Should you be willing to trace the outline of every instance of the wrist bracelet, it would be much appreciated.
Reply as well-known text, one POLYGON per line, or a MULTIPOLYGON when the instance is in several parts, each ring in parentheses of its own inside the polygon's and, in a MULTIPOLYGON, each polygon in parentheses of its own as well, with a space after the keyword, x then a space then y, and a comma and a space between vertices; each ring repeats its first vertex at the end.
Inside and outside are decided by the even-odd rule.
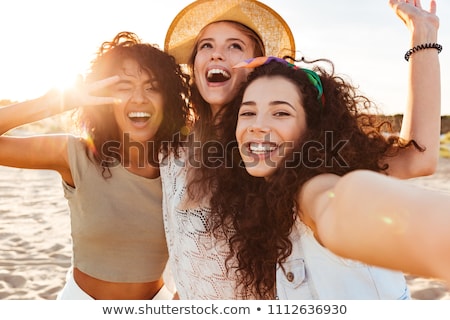
POLYGON ((441 45, 437 43, 424 43, 426 44, 421 44, 416 46, 412 48, 407 51, 404 57, 406 61, 409 61, 410 56, 414 53, 421 50, 426 49, 433 48, 438 50, 438 52, 439 54, 442 50, 442 45, 441 45))

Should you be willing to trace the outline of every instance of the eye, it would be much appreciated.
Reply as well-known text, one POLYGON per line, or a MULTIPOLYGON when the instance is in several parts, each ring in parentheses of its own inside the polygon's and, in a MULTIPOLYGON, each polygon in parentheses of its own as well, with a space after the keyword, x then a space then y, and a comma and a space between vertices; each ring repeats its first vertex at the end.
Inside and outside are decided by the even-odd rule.
POLYGON ((256 112, 250 110, 246 110, 242 109, 239 112, 239 117, 248 117, 256 115, 256 112))
POLYGON ((153 82, 147 85, 146 84, 145 91, 148 92, 158 92, 160 91, 160 87, 159 82, 155 81, 153 81, 153 82))
POLYGON ((237 49, 235 50, 243 51, 243 48, 241 44, 237 43, 233 43, 228 47, 231 49, 237 49))
POLYGON ((287 117, 291 115, 289 112, 285 111, 278 111, 274 113, 274 116, 277 117, 287 117))
POLYGON ((213 47, 212 43, 208 42, 203 42, 199 44, 198 49, 199 50, 205 49, 209 49, 213 48, 213 47))
POLYGON ((120 92, 127 92, 132 90, 132 87, 127 85, 120 85, 116 87, 116 90, 120 92))

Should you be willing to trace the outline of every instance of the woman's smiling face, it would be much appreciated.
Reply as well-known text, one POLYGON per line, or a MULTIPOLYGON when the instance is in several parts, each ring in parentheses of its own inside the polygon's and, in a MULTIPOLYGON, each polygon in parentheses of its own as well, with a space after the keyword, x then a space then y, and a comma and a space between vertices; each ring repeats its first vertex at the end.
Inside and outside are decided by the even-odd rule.
POLYGON ((122 102, 114 107, 114 114, 118 125, 123 134, 129 134, 131 140, 145 142, 154 138, 158 130, 163 118, 164 106, 164 100, 157 81, 154 76, 141 69, 136 61, 128 59, 123 62, 122 70, 119 73, 120 79, 112 88, 112 95, 122 102))
POLYGON ((236 132, 236 136, 240 152, 248 173, 253 176, 267 178, 273 174, 284 159, 300 141, 306 130, 306 119, 301 96, 297 87, 289 80, 281 76, 262 77, 254 81, 247 87, 240 107, 236 132))
POLYGON ((233 69, 232 67, 243 60, 254 57, 254 40, 245 34, 232 22, 217 22, 209 25, 203 29, 197 42, 196 51, 197 51, 194 62, 194 73, 196 84, 201 95, 211 106, 214 113, 235 97, 242 83, 246 80, 247 76, 251 69, 233 69))

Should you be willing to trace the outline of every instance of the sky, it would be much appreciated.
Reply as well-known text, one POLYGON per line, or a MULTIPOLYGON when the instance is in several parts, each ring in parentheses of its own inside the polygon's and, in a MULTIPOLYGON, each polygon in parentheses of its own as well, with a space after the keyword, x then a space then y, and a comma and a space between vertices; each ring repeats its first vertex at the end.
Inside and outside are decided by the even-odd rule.
MULTIPOLYGON (((1 32, 0 53, 0 100, 7 99, 15 101, 21 101, 38 97, 53 87, 71 83, 78 73, 84 74, 97 49, 103 41, 111 40, 119 31, 131 31, 136 33, 143 41, 158 44, 162 49, 166 32, 172 20, 192 0, 15 0, 0 2, 0 28, 1 32)), ((403 113, 406 105, 408 64, 403 57, 410 44, 409 33, 406 27, 389 6, 387 0, 260 0, 280 14, 290 26, 295 38, 297 50, 307 58, 327 58, 334 62, 337 73, 347 77, 366 95, 377 103, 385 114, 403 113)), ((442 88, 442 115, 450 115, 450 0, 437 0, 437 12, 440 19, 438 42, 444 46, 440 55, 442 88)), ((429 9, 430 0, 421 0, 423 8, 429 9)))

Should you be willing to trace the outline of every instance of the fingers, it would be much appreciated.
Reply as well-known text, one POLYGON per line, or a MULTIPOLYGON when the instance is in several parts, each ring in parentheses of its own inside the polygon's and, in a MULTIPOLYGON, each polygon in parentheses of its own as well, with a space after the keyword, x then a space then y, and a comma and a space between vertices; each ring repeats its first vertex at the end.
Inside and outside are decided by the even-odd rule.
MULTIPOLYGON (((117 75, 94 82, 94 84, 93 82, 90 88, 90 92, 91 92, 103 89, 108 87, 116 83, 120 80, 120 77, 117 75)), ((108 97, 98 96, 99 97, 95 97, 95 104, 98 105, 111 104, 116 105, 121 103, 120 99, 112 97, 108 97)))
POLYGON ((121 78, 117 75, 93 82, 87 85, 84 89, 84 104, 87 105, 102 105, 111 104, 116 105, 120 103, 120 99, 112 97, 101 96, 106 92, 102 90, 118 82, 121 78), (94 94, 96 93, 101 93, 98 95, 94 94))
POLYGON ((437 4, 436 0, 430 0, 430 6, 429 11, 422 8, 421 0, 389 0, 389 4, 392 9, 399 15, 403 13, 410 16, 422 15, 426 15, 430 14, 432 15, 436 15, 437 4))
POLYGON ((421 9, 422 8, 420 0, 389 0, 389 3, 391 7, 394 7, 403 4, 401 3, 409 4, 421 9))
POLYGON ((63 99, 65 108, 68 109, 85 106, 108 105, 116 105, 120 103, 120 99, 108 96, 104 96, 106 91, 102 90, 116 83, 120 80, 120 76, 114 76, 100 80, 87 84, 84 82, 83 77, 79 75, 76 82, 75 86, 63 91, 63 99), (94 94, 98 93, 99 95, 94 94))
POLYGON ((96 98, 92 98, 92 103, 90 104, 97 105, 108 105, 110 104, 117 105, 121 103, 121 100, 117 98, 111 97, 94 97, 96 98))
POLYGON ((421 0, 416 0, 414 4, 416 7, 421 8, 422 8, 420 1, 421 0))
POLYGON ((89 92, 94 92, 105 88, 116 83, 120 80, 120 77, 117 75, 111 77, 96 81, 90 84, 89 83, 88 89, 89 87, 89 92))
POLYGON ((430 3, 430 13, 435 14, 436 14, 437 9, 437 5, 435 0, 432 0, 430 3))
POLYGON ((395 7, 393 6, 398 5, 398 0, 389 0, 389 4, 391 7, 395 7))

